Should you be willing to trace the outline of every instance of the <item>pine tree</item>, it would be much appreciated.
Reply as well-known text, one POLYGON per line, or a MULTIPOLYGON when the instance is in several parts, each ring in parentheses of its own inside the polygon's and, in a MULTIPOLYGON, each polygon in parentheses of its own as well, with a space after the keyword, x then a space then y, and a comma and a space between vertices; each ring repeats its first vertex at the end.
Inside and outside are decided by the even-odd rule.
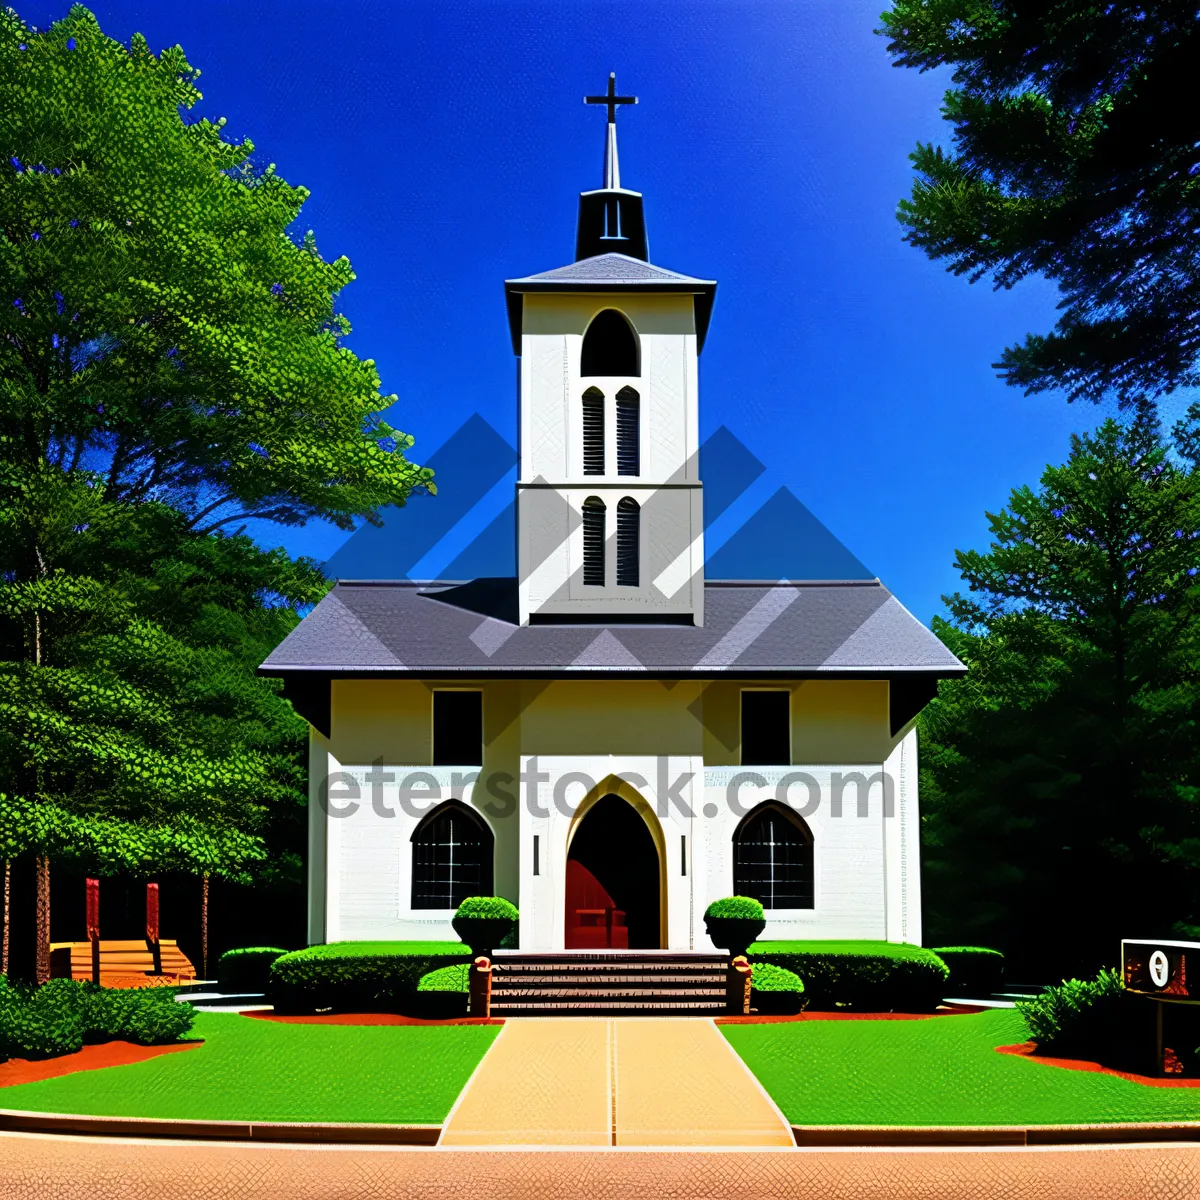
POLYGON ((1179 0, 1130 5, 1058 0, 1036 5, 1009 0, 897 0, 881 20, 896 65, 920 69, 950 67, 954 86, 945 93, 942 112, 952 129, 952 149, 920 144, 911 157, 917 173, 911 197, 898 206, 907 241, 974 281, 987 277, 1004 289, 1035 273, 1055 281, 1063 299, 1056 327, 1004 350, 997 366, 1007 381, 1031 392, 1063 388, 1071 399, 1097 400, 1111 394, 1125 404, 1197 384, 1200 347, 1200 126, 1193 97, 1200 61, 1200 12, 1179 0))
POLYGON ((1073 957, 1080 970, 1115 961, 1121 937, 1200 934, 1200 687, 1194 667, 1200 647, 1200 478, 1194 458, 1169 450, 1145 407, 1128 426, 1108 421, 1094 435, 1075 437, 1067 463, 1045 470, 1040 489, 1018 488, 1003 511, 989 515, 993 543, 987 552, 960 552, 956 560, 970 594, 948 597, 951 619, 936 621, 934 630, 971 668, 966 678, 941 684, 938 697, 921 717, 926 896, 934 937, 996 945, 1056 970, 1073 957))

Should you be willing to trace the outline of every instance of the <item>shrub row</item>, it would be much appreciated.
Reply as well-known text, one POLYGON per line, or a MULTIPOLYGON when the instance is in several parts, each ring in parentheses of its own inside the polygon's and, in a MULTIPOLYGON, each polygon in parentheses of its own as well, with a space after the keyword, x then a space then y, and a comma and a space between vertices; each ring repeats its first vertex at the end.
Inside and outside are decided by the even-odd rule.
POLYGON ((76 1052, 84 1045, 120 1039, 147 1046, 180 1041, 191 1029, 196 1013, 192 1005, 176 1002, 174 990, 163 988, 120 989, 100 988, 89 982, 56 978, 37 988, 13 985, 0 975, 0 1057, 43 1058, 76 1052))
POLYGON ((288 952, 280 948, 268 947, 250 947, 230 950, 222 954, 217 964, 217 979, 220 990, 224 992, 266 992, 269 983, 271 963, 288 952))
POLYGON ((789 969, 802 979, 810 1008, 816 1010, 853 1009, 863 1011, 933 1011, 945 995, 949 970, 934 952, 913 945, 872 941, 813 941, 760 941, 750 948, 751 962, 762 961, 789 969))
POLYGON ((1002 987, 1004 967, 1004 955, 997 950, 980 947, 961 946, 933 947, 933 951, 949 968, 949 994, 959 998, 979 999, 988 997, 1002 987))
POLYGON ((365 1011, 412 1006, 421 978, 440 967, 471 962, 469 948, 458 942, 421 942, 365 941, 328 943, 281 955, 270 966, 269 1000, 282 1012, 308 1012, 322 1008, 335 1008, 341 1011, 365 1011))

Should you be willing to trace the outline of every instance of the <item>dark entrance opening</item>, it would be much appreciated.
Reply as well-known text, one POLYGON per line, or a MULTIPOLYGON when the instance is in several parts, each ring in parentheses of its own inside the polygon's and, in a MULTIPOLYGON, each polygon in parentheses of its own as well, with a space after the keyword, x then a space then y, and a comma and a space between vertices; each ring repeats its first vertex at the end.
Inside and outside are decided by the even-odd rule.
POLYGON ((617 795, 609 794, 601 798, 583 818, 572 839, 566 870, 566 949, 660 949, 660 871, 658 850, 648 827, 633 807, 617 795))

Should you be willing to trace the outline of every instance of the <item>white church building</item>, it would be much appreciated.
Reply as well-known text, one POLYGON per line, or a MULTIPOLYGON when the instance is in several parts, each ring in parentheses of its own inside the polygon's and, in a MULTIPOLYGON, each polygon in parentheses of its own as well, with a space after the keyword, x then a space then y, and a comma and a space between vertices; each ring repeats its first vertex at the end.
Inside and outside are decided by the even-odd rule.
POLYGON ((607 136, 603 186, 580 196, 575 262, 505 282, 513 349, 520 361, 516 577, 429 582, 342 579, 263 664, 310 724, 308 937, 311 943, 351 939, 453 939, 450 917, 465 896, 496 894, 519 906, 521 950, 622 949, 711 950, 702 915, 712 899, 740 893, 763 901, 769 938, 856 938, 921 943, 916 716, 943 678, 962 674, 964 667, 875 579, 711 579, 705 577, 704 484, 699 471, 700 364, 717 284, 649 263, 642 196, 620 185, 614 118, 619 98, 609 83, 607 136))

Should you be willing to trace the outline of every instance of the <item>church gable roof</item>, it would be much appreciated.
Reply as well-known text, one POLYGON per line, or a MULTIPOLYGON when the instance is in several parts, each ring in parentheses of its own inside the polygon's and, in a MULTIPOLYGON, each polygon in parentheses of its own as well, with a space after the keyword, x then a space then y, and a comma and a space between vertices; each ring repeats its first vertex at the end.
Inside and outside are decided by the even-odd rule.
POLYGON ((958 675, 966 668, 876 580, 820 583, 710 583, 706 588, 704 626, 633 624, 515 624, 512 620, 516 579, 496 579, 465 584, 342 583, 335 587, 268 658, 259 671, 267 676, 301 673, 564 677, 586 675, 608 677, 831 676, 958 675))
POLYGON ((585 259, 560 267, 529 276, 506 281, 506 286, 519 290, 542 290, 528 285, 551 284, 567 285, 572 287, 599 283, 638 287, 648 284, 666 284, 687 285, 682 290, 717 287, 715 281, 701 279, 682 274, 621 253, 610 252, 585 259))

